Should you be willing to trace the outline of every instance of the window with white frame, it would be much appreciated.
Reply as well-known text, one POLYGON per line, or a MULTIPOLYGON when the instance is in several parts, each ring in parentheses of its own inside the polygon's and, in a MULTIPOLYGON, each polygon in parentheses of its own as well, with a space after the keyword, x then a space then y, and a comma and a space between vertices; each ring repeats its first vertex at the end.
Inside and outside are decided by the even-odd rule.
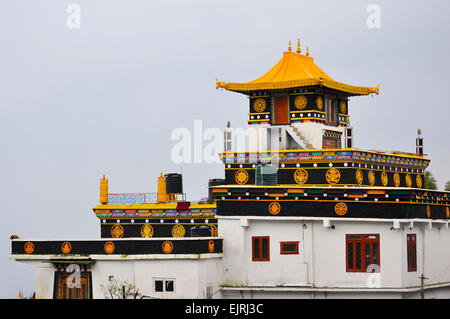
POLYGON ((153 280, 153 284, 154 292, 164 292, 171 293, 175 292, 175 279, 158 278, 154 278, 153 280))

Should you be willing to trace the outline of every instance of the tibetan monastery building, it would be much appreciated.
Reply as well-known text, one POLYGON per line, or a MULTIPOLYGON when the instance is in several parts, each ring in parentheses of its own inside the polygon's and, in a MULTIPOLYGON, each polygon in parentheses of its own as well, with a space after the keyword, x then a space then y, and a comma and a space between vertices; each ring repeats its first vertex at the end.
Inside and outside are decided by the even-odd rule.
POLYGON ((379 86, 356 86, 336 81, 316 65, 308 50, 303 55, 298 42, 296 53, 290 48, 272 68, 256 80, 240 83, 216 81, 217 88, 246 95, 249 102, 248 123, 251 129, 249 150, 234 149, 232 126, 225 129, 224 152, 219 155, 224 165, 224 177, 209 180, 209 201, 192 203, 185 200, 181 174, 167 174, 158 178, 158 193, 118 194, 108 192, 108 181, 104 176, 100 182, 100 204, 92 209, 100 223, 100 237, 93 239, 12 239, 10 259, 35 266, 35 289, 37 298, 109 298, 113 296, 108 288, 115 281, 135 286, 141 298, 450 298, 450 250, 444 248, 450 244, 449 213, 450 205, 449 192, 424 189, 424 174, 430 162, 423 152, 423 139, 419 131, 416 141, 416 152, 386 152, 357 149, 353 142, 353 128, 350 124, 351 97, 379 94, 379 86), (73 284, 73 278, 80 278, 78 286, 73 284))

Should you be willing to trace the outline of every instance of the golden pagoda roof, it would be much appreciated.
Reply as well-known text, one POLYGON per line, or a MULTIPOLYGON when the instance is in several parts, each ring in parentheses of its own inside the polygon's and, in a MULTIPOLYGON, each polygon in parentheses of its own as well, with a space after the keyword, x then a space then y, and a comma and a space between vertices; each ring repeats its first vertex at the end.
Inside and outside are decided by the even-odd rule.
POLYGON ((251 91, 285 89, 320 85, 332 89, 348 93, 352 95, 368 95, 374 93, 379 94, 379 86, 373 87, 363 87, 350 85, 338 82, 334 80, 316 65, 312 57, 299 54, 299 50, 295 53, 289 50, 283 54, 283 56, 269 71, 262 76, 252 81, 243 83, 235 83, 223 82, 216 80, 216 88, 223 88, 227 90, 243 93, 251 91))

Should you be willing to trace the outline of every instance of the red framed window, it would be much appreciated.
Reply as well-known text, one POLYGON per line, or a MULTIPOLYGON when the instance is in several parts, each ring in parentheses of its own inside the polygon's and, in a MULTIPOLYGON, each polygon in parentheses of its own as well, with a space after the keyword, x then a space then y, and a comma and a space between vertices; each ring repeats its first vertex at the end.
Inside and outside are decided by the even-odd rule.
POLYGON ((54 299, 91 299, 91 276, 90 272, 80 272, 79 285, 75 283, 73 275, 74 274, 61 271, 55 271, 55 280, 56 284, 54 294, 54 299), (71 285, 68 284, 69 281, 73 281, 71 285))
POLYGON ((299 242, 297 241, 291 241, 287 242, 280 242, 280 254, 299 254, 299 242))
POLYGON ((252 261, 270 261, 270 237, 266 236, 262 237, 252 237, 252 261))
POLYGON ((407 234, 407 260, 408 272, 416 272, 417 270, 417 259, 416 238, 416 234, 407 234))
POLYGON ((379 234, 347 234, 346 237, 346 266, 347 272, 366 272, 369 265, 376 265, 380 268, 380 255, 379 234))

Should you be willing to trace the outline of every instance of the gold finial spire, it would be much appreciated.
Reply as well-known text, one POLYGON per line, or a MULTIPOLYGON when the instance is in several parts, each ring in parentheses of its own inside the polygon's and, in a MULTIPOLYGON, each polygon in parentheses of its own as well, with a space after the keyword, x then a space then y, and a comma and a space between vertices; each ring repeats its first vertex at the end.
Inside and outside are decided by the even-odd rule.
POLYGON ((298 39, 297 44, 297 48, 296 53, 300 54, 301 53, 300 40, 298 37, 297 41, 298 39))
POLYGON ((309 46, 307 46, 306 52, 306 56, 309 56, 309 46))
POLYGON ((100 180, 100 202, 102 205, 106 205, 108 201, 108 178, 107 180, 104 174, 103 176, 100 180))
POLYGON ((289 41, 288 51, 291 51, 292 49, 291 45, 291 41, 289 41))

